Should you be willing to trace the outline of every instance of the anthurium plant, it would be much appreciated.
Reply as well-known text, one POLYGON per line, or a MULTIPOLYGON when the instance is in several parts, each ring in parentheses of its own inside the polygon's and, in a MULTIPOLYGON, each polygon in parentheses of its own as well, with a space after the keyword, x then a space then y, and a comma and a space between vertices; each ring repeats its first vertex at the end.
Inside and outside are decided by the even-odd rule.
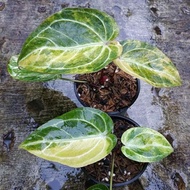
MULTIPOLYGON (((57 162, 72 167, 83 167, 96 162, 102 159, 111 153, 117 142, 117 138, 113 133, 114 124, 110 116, 106 113, 97 109, 86 107, 81 108, 77 108, 51 120, 41 126, 35 131, 28 136, 26 140, 24 140, 20 146, 20 148, 24 149, 33 154, 44 159, 57 162)), ((164 158, 173 152, 173 148, 163 135, 152 129, 145 127, 134 127, 127 130, 122 134, 121 141, 123 145, 121 148, 122 153, 128 158, 138 162, 157 162, 164 158)))
POLYGON ((79 74, 90 73, 98 71, 105 67, 112 62, 125 72, 133 76, 143 80, 156 87, 167 87, 178 86, 182 83, 178 72, 171 60, 159 49, 145 42, 127 39, 120 42, 116 40, 119 33, 119 29, 114 19, 106 13, 95 9, 79 8, 66 8, 49 17, 40 24, 29 36, 26 40, 19 55, 14 55, 10 60, 8 66, 8 70, 11 76, 16 79, 26 81, 43 81, 54 80, 60 78, 65 74, 79 74))

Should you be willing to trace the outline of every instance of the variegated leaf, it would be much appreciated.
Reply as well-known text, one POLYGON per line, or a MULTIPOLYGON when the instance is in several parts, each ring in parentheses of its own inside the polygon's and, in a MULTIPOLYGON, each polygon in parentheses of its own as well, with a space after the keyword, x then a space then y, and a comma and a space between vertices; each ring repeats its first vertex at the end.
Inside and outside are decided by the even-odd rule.
POLYGON ((30 35, 23 46, 18 62, 19 67, 34 72, 54 74, 74 74, 94 72, 100 70, 120 55, 122 51, 122 47, 118 42, 114 41, 118 34, 118 26, 112 17, 105 13, 95 9, 77 8, 66 8, 54 14, 48 18, 34 31, 30 35))
POLYGON ((159 161, 167 156, 173 152, 173 148, 163 135, 156 131, 152 129, 143 127, 133 127, 135 128, 128 129, 122 136, 121 140, 124 145, 121 149, 124 155, 130 159, 133 160, 140 162, 155 162, 159 161))
POLYGON ((155 87, 168 87, 177 86, 181 85, 181 80, 178 72, 176 68, 171 61, 162 51, 155 47, 147 43, 135 40, 129 40, 121 42, 121 45, 123 45, 123 52, 119 59, 114 60, 114 63, 120 68, 124 71, 133 76, 143 80, 155 87))
POLYGON ((115 145, 117 140, 116 136, 112 134, 113 128, 113 124, 112 120, 109 115, 99 110, 91 108, 77 108, 54 119, 53 119, 41 126, 26 139, 19 147, 22 148, 39 157, 73 167, 82 167, 95 162, 103 158, 110 153, 115 145))
POLYGON ((18 59, 18 55, 14 55, 16 56, 12 56, 9 62, 8 67, 8 71, 11 76, 15 79, 21 80, 24 81, 41 82, 45 81, 54 80, 62 77, 62 75, 60 74, 50 74, 40 73, 28 71, 24 69, 21 70, 18 66, 17 63, 18 59))

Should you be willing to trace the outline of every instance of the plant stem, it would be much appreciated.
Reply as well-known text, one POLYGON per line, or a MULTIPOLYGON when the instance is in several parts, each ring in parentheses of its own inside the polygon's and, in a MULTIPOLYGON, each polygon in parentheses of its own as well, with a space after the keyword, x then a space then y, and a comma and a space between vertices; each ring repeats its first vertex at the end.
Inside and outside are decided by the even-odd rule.
POLYGON ((71 81, 72 82, 83 83, 87 83, 87 81, 75 80, 76 79, 63 78, 59 78, 62 80, 71 81))
POLYGON ((113 153, 112 160, 111 168, 110 181, 110 190, 112 190, 113 182, 113 177, 114 167, 115 153, 113 153))

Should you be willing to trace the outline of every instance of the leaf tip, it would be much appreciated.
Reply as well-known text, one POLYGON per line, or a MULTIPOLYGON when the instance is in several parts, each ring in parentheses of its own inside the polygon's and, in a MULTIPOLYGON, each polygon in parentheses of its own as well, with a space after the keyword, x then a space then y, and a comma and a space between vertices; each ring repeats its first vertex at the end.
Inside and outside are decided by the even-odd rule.
POLYGON ((22 142, 18 147, 18 149, 24 149, 23 144, 22 142))

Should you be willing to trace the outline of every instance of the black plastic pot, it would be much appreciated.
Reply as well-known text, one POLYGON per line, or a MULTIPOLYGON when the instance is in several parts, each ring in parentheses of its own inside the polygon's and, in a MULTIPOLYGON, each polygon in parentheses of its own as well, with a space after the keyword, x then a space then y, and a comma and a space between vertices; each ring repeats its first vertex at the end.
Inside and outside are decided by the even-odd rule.
MULTIPOLYGON (((128 106, 124 107, 122 107, 118 110, 111 112, 106 112, 111 115, 121 114, 126 112, 128 108, 132 106, 138 97, 140 92, 140 80, 138 79, 136 79, 137 91, 131 102, 128 106)), ((80 103, 85 107, 91 107, 91 105, 87 105, 84 101, 82 101, 77 91, 78 85, 81 83, 74 82, 74 91, 77 98, 80 103)), ((77 74, 75 77, 76 81, 77 79, 77 74)))
MULTIPOLYGON (((118 183, 113 183, 113 187, 119 187, 128 185, 132 183, 138 179, 139 179, 139 177, 143 174, 147 167, 148 163, 140 163, 143 164, 142 168, 139 172, 139 173, 129 180, 124 182, 118 183)), ((89 175, 89 174, 85 168, 84 166, 84 171, 87 175, 89 180, 87 182, 87 186, 99 183, 103 184, 109 187, 110 185, 110 184, 105 182, 99 181, 94 177, 91 175, 89 175)), ((135 127, 139 127, 139 123, 138 125, 136 122, 129 118, 124 116, 118 115, 111 115, 112 119, 115 120, 124 120, 126 121, 131 125, 135 127)), ((117 156, 116 154, 115 157, 117 156)), ((127 157, 126 159, 128 159, 127 157)))

